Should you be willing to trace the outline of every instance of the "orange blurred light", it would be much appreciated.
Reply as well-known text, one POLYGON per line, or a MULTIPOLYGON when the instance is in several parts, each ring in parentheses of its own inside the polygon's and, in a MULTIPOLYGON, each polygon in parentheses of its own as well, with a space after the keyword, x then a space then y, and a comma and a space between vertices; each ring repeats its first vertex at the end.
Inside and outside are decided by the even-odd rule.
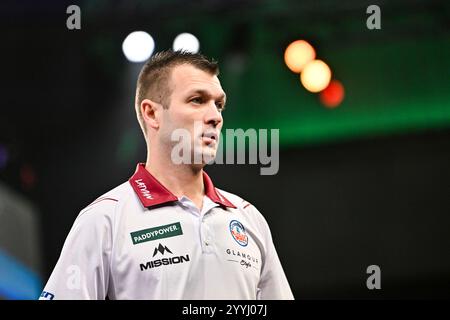
POLYGON ((345 93, 344 88, 341 82, 337 80, 332 80, 326 89, 322 91, 319 95, 320 100, 326 107, 330 108, 334 108, 340 105, 344 98, 345 93))
POLYGON ((305 88, 309 91, 314 93, 319 92, 325 89, 328 85, 331 79, 331 71, 327 64, 321 60, 314 60, 306 64, 300 76, 301 82, 305 88))
POLYGON ((303 40, 298 40, 293 42, 286 48, 284 56, 285 63, 290 70, 296 73, 300 73, 303 69, 306 64, 311 61, 315 59, 316 54, 314 48, 307 42, 303 40))

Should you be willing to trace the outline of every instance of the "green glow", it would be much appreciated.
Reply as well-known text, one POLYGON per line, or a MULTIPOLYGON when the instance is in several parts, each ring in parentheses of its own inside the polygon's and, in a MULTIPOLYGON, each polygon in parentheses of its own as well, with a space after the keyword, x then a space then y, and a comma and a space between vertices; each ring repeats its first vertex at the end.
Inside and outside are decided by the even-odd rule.
POLYGON ((229 96, 228 108, 224 113, 226 128, 280 128, 281 145, 296 144, 307 144, 395 133, 450 126, 450 80, 448 71, 450 70, 450 38, 442 38, 419 42, 410 41, 370 44, 363 47, 348 47, 335 50, 330 47, 324 52, 319 52, 319 57, 327 62, 333 70, 335 78, 343 82, 346 92, 344 102, 336 109, 327 109, 320 104, 317 94, 308 93, 301 85, 297 75, 288 70, 282 60, 283 50, 259 50, 251 58, 246 60, 245 70, 239 74, 232 71, 223 70, 221 78, 223 85, 229 96))

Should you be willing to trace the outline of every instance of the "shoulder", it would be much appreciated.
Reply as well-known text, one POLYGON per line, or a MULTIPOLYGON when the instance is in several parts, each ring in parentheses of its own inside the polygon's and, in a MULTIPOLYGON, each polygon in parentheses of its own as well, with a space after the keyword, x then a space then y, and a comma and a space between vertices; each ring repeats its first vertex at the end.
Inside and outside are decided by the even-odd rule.
POLYGON ((218 188, 216 190, 238 208, 234 209, 241 212, 248 218, 254 220, 262 224, 266 224, 266 221, 263 215, 252 202, 250 202, 243 198, 237 195, 218 188))
POLYGON ((239 209, 244 209, 252 205, 250 203, 241 197, 237 195, 227 191, 217 188, 216 189, 217 192, 228 200, 235 206, 239 209))
POLYGON ((125 182, 111 190, 98 197, 80 211, 77 217, 77 220, 99 220, 102 216, 105 217, 112 218, 115 214, 118 207, 122 203, 132 195, 132 189, 128 182, 125 182))

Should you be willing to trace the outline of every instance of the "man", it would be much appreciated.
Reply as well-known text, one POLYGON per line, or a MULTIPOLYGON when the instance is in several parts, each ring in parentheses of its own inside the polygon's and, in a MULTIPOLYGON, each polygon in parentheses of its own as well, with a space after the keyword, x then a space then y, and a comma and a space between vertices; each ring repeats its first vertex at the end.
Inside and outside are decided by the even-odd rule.
POLYGON ((167 51, 154 55, 144 66, 138 78, 136 97, 136 113, 147 143, 148 152, 146 164, 138 164, 136 172, 129 180, 96 200, 80 212, 67 238, 56 266, 40 299, 156 299, 294 299, 275 249, 267 222, 256 208, 236 195, 215 188, 203 167, 215 156, 223 123, 222 112, 227 98, 218 79, 218 65, 199 54, 167 51), (189 139, 173 139, 178 136, 189 139))

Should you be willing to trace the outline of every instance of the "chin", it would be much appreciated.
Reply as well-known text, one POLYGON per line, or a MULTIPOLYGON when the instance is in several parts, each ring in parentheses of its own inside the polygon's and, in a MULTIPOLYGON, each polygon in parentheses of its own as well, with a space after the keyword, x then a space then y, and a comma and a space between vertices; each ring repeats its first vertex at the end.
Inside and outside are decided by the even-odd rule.
POLYGON ((192 158, 194 159, 193 164, 196 165, 200 165, 204 166, 204 165, 212 163, 215 160, 216 156, 216 151, 210 150, 203 150, 203 152, 197 154, 192 158))
POLYGON ((214 161, 216 157, 216 153, 215 152, 212 154, 205 155, 203 159, 204 159, 204 163, 206 164, 210 164, 214 161))
POLYGON ((204 147, 202 151, 203 155, 203 159, 206 159, 208 163, 212 161, 216 158, 217 152, 217 148, 215 147, 208 146, 204 147))

